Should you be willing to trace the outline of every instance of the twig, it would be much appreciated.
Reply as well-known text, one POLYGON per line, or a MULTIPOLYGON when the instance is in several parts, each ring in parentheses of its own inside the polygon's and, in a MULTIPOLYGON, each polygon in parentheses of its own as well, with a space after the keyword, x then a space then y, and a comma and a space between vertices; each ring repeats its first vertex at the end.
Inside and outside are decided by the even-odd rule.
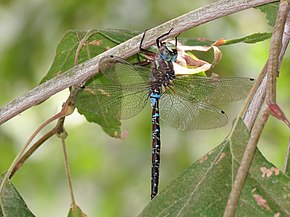
POLYGON ((272 36, 268 61, 267 74, 267 91, 266 102, 267 104, 271 104, 276 103, 276 80, 278 73, 278 63, 279 55, 281 52, 282 39, 285 25, 288 12, 288 1, 286 0, 281 0, 277 16, 274 30, 272 36))
POLYGON ((17 162, 14 167, 9 177, 10 180, 18 170, 33 153, 46 141, 54 135, 55 135, 55 128, 48 132, 44 135, 36 142, 31 146, 27 152, 25 152, 17 162))
MULTIPOLYGON (((65 117, 60 117, 55 127, 44 135, 29 148, 21 157, 17 162, 11 173, 9 178, 11 179, 13 176, 18 170, 33 153, 46 141, 53 136, 57 134, 57 135, 60 134, 63 128, 65 117)), ((59 115, 60 113, 64 113, 62 111, 56 115, 60 116, 59 115)))
MULTIPOLYGON (((280 6, 281 7, 285 7, 284 8, 285 12, 280 14, 278 12, 277 20, 280 22, 276 22, 273 34, 272 43, 271 43, 269 59, 268 58, 269 63, 267 72, 268 76, 267 84, 268 88, 267 89, 267 93, 266 102, 269 107, 271 111, 271 114, 278 119, 281 120, 290 128, 290 122, 287 118, 282 110, 279 106, 276 101, 276 82, 278 75, 279 77, 279 72, 278 68, 279 64, 278 61, 280 52, 281 54, 281 49, 283 33, 286 21, 287 15, 289 13, 288 9, 288 5, 286 0, 284 0, 282 5, 282 0, 280 6)), ((289 35, 287 38, 289 43, 289 35)), ((283 8, 281 10, 282 12, 283 8)), ((284 49, 283 52, 285 52, 284 49)))
MULTIPOLYGON (((125 58, 129 57, 137 53, 142 34, 137 36, 81 64, 80 64, 56 77, 40 85, 17 99, 0 108, 0 124, 2 124, 8 120, 24 111, 32 106, 42 102, 51 96, 71 86, 80 84, 97 73, 98 71, 98 63, 101 57, 113 54, 120 57, 125 58)), ((151 29, 147 31, 144 41, 144 48, 151 46, 155 43, 155 38, 173 27, 172 31, 166 38, 173 36, 204 23, 226 16, 230 14, 268 3, 278 1, 276 0, 221 0, 183 15, 151 29)))
POLYGON ((67 152, 66 148, 65 139, 67 136, 67 134, 62 125, 61 132, 59 131, 58 137, 61 138, 63 151, 64 157, 64 161, 66 174, 69 187, 71 200, 71 205, 73 209, 76 209, 76 204, 74 196, 72 184, 70 171, 69 166, 69 164, 67 152))
MULTIPOLYGON (((5 185, 6 181, 13 175, 11 174, 15 172, 15 167, 17 166, 19 169, 18 165, 19 161, 20 161, 22 160, 22 156, 27 154, 24 154, 29 145, 38 133, 47 125, 55 120, 60 119, 68 115, 72 114, 74 107, 71 106, 70 101, 70 99, 71 101, 70 96, 67 101, 69 102, 65 103, 61 111, 47 120, 36 129, 25 144, 20 150, 15 158, 7 171, 4 176, 0 185, 0 196, 1 194, 5 185)), ((0 197, 0 207, 2 203, 2 198, 0 197)), ((35 151, 37 149, 36 147, 35 151)))
POLYGON ((72 89, 69 96, 67 100, 63 105, 61 111, 53 116, 47 120, 37 128, 37 129, 28 140, 24 146, 24 152, 27 147, 28 147, 30 143, 41 130, 46 126, 53 121, 58 119, 58 121, 55 127, 43 136, 36 142, 32 145, 28 151, 22 153, 20 157, 18 159, 9 175, 9 178, 13 178, 12 177, 16 172, 33 153, 47 140, 51 137, 56 134, 58 135, 62 133, 63 131, 63 127, 65 119, 65 117, 72 114, 75 108, 75 107, 72 102, 72 99, 76 93, 76 90, 72 88, 72 89))
MULTIPOLYGON (((262 131, 271 111, 266 103, 259 114, 255 123, 252 131, 239 168, 233 184, 232 190, 230 194, 224 214, 224 217, 230 217, 234 216, 234 215, 242 189, 245 179, 250 167, 256 148, 259 139, 262 131)), ((266 101, 269 102, 270 94, 275 94, 275 89, 276 87, 272 80, 268 77, 274 76, 276 80, 279 62, 279 56, 282 60, 283 55, 278 56, 281 52, 281 44, 284 26, 288 11, 288 2, 284 0, 281 0, 280 3, 277 17, 273 35, 272 37, 270 54, 269 55, 269 59, 266 64, 268 85, 271 84, 267 88, 267 97, 266 101), (279 42, 276 41, 279 40, 279 42)))

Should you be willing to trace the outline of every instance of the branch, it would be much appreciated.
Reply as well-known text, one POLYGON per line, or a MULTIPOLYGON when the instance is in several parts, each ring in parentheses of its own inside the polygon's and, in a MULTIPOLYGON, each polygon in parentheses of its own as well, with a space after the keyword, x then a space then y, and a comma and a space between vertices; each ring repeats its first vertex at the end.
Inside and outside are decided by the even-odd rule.
MULTIPOLYGON (((243 185, 247 175, 260 137, 267 120, 270 114, 270 110, 268 105, 262 103, 271 101, 273 96, 275 101, 276 91, 276 80, 277 72, 288 44, 289 38, 284 30, 285 22, 289 11, 288 6, 287 0, 281 0, 280 3, 273 34, 272 37, 268 61, 267 62, 258 80, 259 81, 259 87, 254 86, 256 93, 255 95, 259 102, 259 109, 262 105, 262 109, 257 111, 252 111, 258 116, 255 116, 256 121, 251 132, 250 137, 241 161, 240 166, 237 172, 232 188, 226 207, 224 214, 224 217, 230 217, 234 216, 236 208, 237 208, 240 195, 242 191, 243 185), (288 38, 288 42, 285 38, 282 42, 282 37, 284 37, 288 38), (258 111, 260 111, 259 115, 258 111), (266 91, 265 86, 267 89, 266 91)), ((249 109, 254 109, 253 104, 257 105, 253 97, 251 108, 249 105, 249 109)))
MULTIPOLYGON (((127 58, 135 54, 139 51, 139 44, 141 40, 142 34, 137 36, 81 64, 80 64, 56 77, 44 83, 4 106, 0 108, 0 124, 4 124, 3 123, 31 107, 42 102, 51 96, 71 86, 81 84, 89 78, 95 75, 98 71, 98 63, 101 58, 108 55, 115 55, 123 58, 127 58)), ((276 0, 220 0, 222 1, 215 2, 211 4, 190 12, 151 29, 147 31, 144 41, 144 48, 151 46, 155 43, 155 39, 162 34, 172 28, 174 28, 167 37, 168 38, 175 35, 202 24, 234 13, 268 3, 278 1, 276 0)))

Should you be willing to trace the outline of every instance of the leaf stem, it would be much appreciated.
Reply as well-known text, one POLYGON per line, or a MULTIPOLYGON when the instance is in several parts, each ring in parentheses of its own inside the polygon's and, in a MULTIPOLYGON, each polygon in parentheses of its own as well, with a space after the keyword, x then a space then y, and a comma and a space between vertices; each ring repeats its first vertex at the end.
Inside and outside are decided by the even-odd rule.
POLYGON ((62 138, 62 145, 64 157, 64 161, 66 174, 69 187, 71 200, 71 205, 73 209, 76 209, 76 205, 77 207, 75 200, 73 190, 71 178, 69 165, 67 153, 66 147, 65 140, 66 139, 62 138))

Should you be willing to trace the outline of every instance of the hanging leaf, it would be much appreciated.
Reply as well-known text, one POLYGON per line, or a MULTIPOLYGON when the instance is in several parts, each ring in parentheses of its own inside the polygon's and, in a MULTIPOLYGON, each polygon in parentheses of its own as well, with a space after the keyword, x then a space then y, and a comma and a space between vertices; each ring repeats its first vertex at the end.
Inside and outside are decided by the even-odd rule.
MULTIPOLYGON (((234 39, 230 39, 228 40, 224 39, 220 39, 216 41, 212 41, 204 38, 200 39, 182 39, 184 38, 179 39, 179 43, 177 47, 178 51, 178 56, 177 61, 173 63, 176 75, 184 75, 201 73, 198 75, 203 75, 204 72, 212 68, 217 64, 218 64, 222 57, 222 54, 218 47, 218 46, 234 44, 239 43, 251 43, 251 44, 269 39, 273 33, 254 33, 256 34, 249 35, 245 37, 234 39), (201 60, 192 53, 190 52, 196 51, 207 52, 213 50, 213 55, 214 57, 211 63, 204 60, 201 60)), ((174 43, 174 41, 170 41, 170 43, 174 43)))
POLYGON ((205 71, 207 71, 219 63, 219 62, 222 58, 222 54, 219 48, 214 45, 214 42, 211 46, 205 45, 202 46, 200 45, 191 46, 179 44, 177 48, 178 52, 178 56, 176 62, 173 62, 175 73, 177 75, 188 75, 197 74, 201 76, 206 76, 205 71), (190 53, 194 51, 208 52, 213 51, 213 59, 211 63, 207 62, 208 61, 197 59, 199 58, 192 53, 190 53))
MULTIPOLYGON (((144 216, 148 217, 152 216, 222 216, 231 190, 232 184, 241 160, 249 135, 247 129, 241 120, 233 132, 234 133, 221 144, 213 150, 196 162, 185 172, 168 186, 156 197, 147 205, 139 216, 144 216)), ((257 149, 243 188, 236 212, 236 216, 256 216, 260 217, 271 216, 289 216, 290 212, 290 185, 290 178, 282 173, 265 159, 257 149)))
POLYGON ((266 17, 267 21, 268 19, 268 24, 273 27, 274 27, 276 20, 277 15, 279 6, 279 2, 273 2, 275 3, 271 3, 263 5, 256 7, 256 9, 258 9, 263 13, 265 13, 266 17))
MULTIPOLYGON (((29 209, 25 203, 23 199, 17 190, 10 181, 7 181, 4 185, 4 187, 0 196, 1 197, 0 212, 0 217, 19 217, 17 216, 26 217, 33 217, 35 216, 29 209)), ((0 180, 0 184, 1 183, 5 174, 1 174, 0 180)))

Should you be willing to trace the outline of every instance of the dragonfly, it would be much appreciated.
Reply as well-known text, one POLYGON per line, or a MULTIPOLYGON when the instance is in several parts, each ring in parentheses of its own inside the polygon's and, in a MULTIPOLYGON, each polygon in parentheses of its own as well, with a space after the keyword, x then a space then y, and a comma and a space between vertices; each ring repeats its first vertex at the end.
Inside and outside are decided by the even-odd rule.
POLYGON ((93 113, 107 121, 128 119, 134 117, 144 108, 148 101, 150 101, 152 110, 152 149, 151 182, 151 200, 158 194, 159 182, 160 154, 161 145, 160 130, 160 119, 165 121, 171 126, 178 129, 185 130, 209 129, 221 127, 226 125, 228 121, 227 116, 224 111, 218 108, 217 105, 235 101, 245 98, 248 94, 253 84, 253 79, 240 77, 222 78, 217 78, 193 75, 177 75, 174 70, 173 63, 177 58, 177 37, 175 37, 175 44, 169 44, 161 39, 170 34, 172 29, 156 39, 157 53, 143 48, 143 43, 146 31, 144 33, 139 46, 140 53, 143 53, 147 60, 136 64, 132 64, 121 58, 113 55, 104 57, 100 60, 99 67, 100 71, 98 79, 93 79, 88 83, 83 86, 76 96, 75 103, 77 107, 89 112, 93 113), (88 95, 93 95, 95 100, 88 100, 88 95))

